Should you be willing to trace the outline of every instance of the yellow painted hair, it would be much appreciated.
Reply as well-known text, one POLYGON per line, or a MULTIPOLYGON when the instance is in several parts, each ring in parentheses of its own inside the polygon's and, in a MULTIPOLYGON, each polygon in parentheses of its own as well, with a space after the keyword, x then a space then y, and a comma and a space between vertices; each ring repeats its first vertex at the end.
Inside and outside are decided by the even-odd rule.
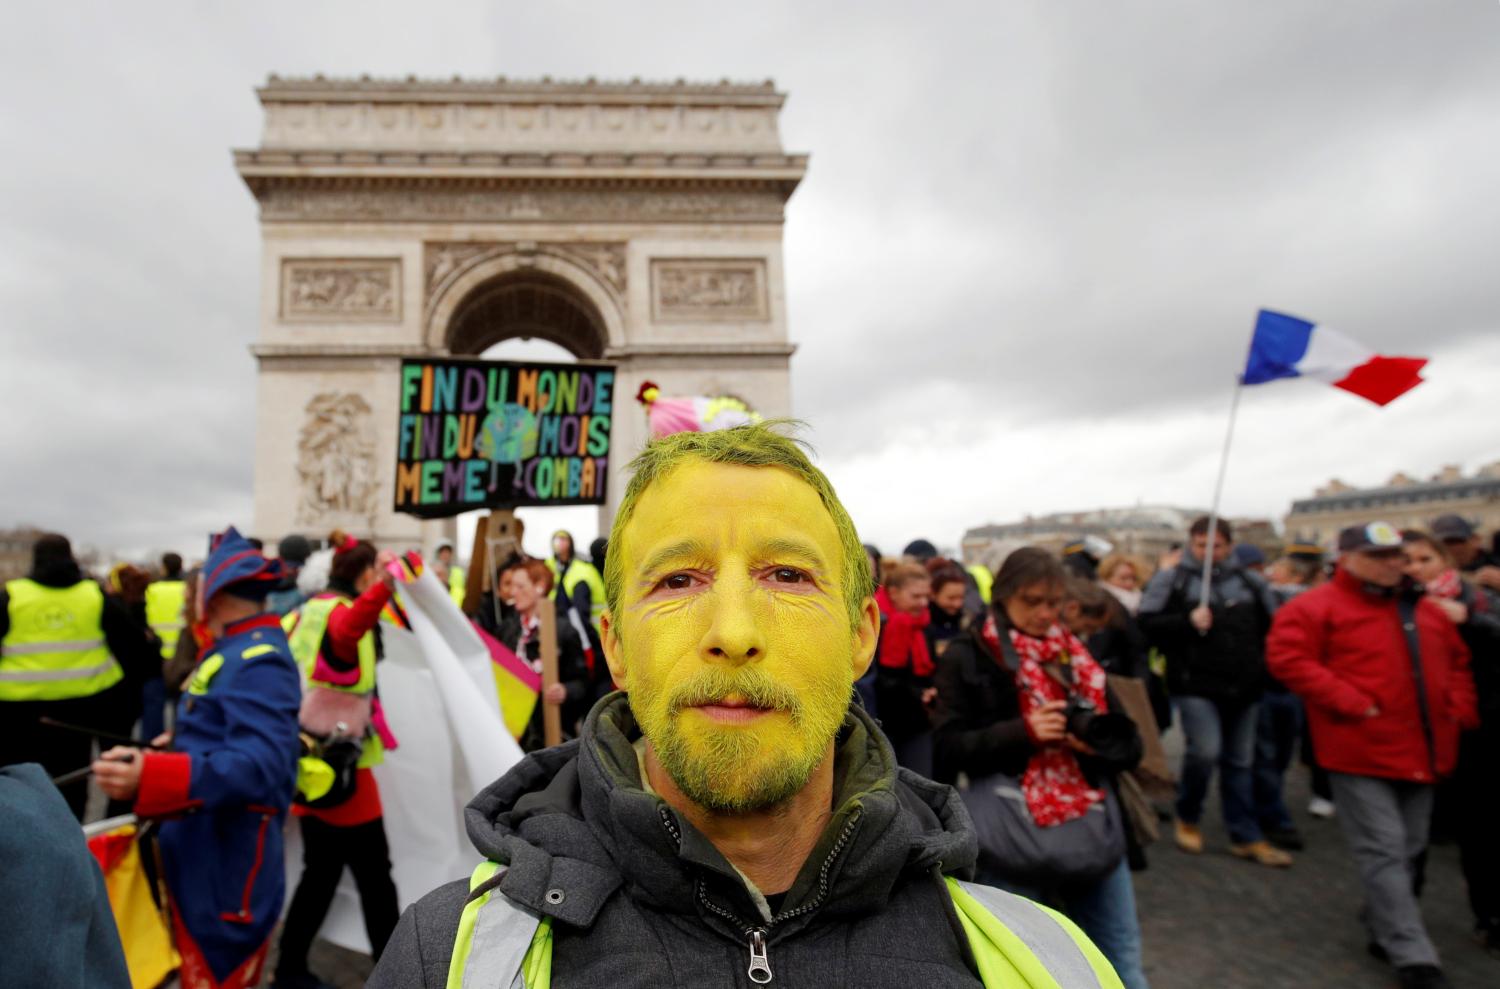
POLYGON ((618 609, 624 578, 623 554, 613 550, 623 545, 620 538, 645 490, 686 463, 697 462, 785 468, 813 488, 830 515, 840 538, 845 601, 852 628, 859 625, 864 602, 874 591, 865 551, 854 525, 826 476, 810 461, 800 440, 786 434, 803 426, 795 420, 779 419, 708 432, 682 432, 652 441, 629 465, 631 476, 612 526, 604 575, 607 604, 612 613, 618 609))

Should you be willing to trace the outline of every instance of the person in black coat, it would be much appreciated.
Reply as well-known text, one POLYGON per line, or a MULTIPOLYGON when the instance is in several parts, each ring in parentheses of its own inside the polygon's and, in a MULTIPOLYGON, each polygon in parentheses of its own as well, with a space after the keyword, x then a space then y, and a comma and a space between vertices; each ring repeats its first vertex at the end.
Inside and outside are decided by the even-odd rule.
MULTIPOLYGON (((1137 766, 1144 750, 1138 732, 1109 754, 1096 753, 1070 734, 1061 701, 1037 706, 1023 719, 1016 678, 1004 644, 1013 635, 1043 637, 1060 622, 1067 576, 1060 562, 1044 550, 1029 546, 1010 554, 996 576, 992 610, 986 621, 951 640, 936 664, 935 682, 938 694, 934 733, 935 779, 952 782, 962 773, 972 780, 997 773, 1021 779, 1033 757, 1061 742, 1071 748, 1089 785, 1109 789, 1117 775, 1137 766)), ((1077 922, 1115 966, 1128 989, 1146 989, 1140 958, 1140 936, 1128 864, 1124 855, 1116 868, 1100 880, 1021 885, 1006 879, 1002 864, 988 859, 981 848, 979 880, 1010 889, 1052 905, 1077 922)), ((1113 713, 1125 710, 1112 693, 1105 691, 1105 708, 1113 713)))

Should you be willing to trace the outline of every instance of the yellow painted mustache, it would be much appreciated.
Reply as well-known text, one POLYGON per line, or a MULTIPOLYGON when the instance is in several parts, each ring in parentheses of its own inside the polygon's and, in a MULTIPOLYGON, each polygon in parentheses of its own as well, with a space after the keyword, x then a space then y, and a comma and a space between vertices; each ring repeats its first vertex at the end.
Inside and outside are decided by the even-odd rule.
POLYGON ((801 698, 793 691, 767 676, 760 670, 751 668, 732 671, 710 668, 694 676, 690 680, 674 686, 669 697, 669 710, 674 714, 686 708, 719 703, 733 695, 747 705, 758 708, 785 711, 791 714, 794 722, 801 723, 804 708, 801 698))

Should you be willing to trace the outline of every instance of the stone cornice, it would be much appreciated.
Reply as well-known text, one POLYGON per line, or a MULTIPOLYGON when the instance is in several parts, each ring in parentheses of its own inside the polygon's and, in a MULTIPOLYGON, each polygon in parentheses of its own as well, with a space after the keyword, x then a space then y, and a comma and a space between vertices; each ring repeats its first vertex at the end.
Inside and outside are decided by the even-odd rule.
POLYGON ((605 353, 605 360, 672 358, 746 359, 767 358, 789 358, 795 354, 798 345, 791 343, 761 343, 751 342, 717 343, 694 341, 685 343, 640 343, 608 348, 605 353))
POLYGON ((248 183, 253 179, 333 177, 384 179, 397 178, 465 179, 589 179, 608 178, 640 181, 699 179, 718 181, 730 180, 800 182, 807 169, 808 156, 780 154, 660 153, 489 152, 242 149, 233 151, 236 170, 248 183))
POLYGON ((616 176, 569 179, 557 176, 470 176, 463 180, 425 176, 328 176, 246 175, 245 181, 261 205, 261 222, 415 222, 674 223, 782 223, 786 201, 797 185, 792 179, 736 179, 730 176, 626 179, 616 176))
POLYGON ((342 344, 320 343, 285 343, 281 344, 254 344, 249 347, 251 354, 259 359, 319 357, 317 358, 343 358, 348 357, 371 358, 402 358, 423 356, 430 353, 429 349, 421 345, 399 344, 342 344))
POLYGON ((403 79, 362 77, 356 78, 284 77, 273 75, 256 92, 262 102, 451 102, 665 104, 781 106, 786 99, 771 80, 755 83, 667 81, 644 81, 638 78, 627 81, 532 79, 470 79, 426 80, 410 75, 403 79))

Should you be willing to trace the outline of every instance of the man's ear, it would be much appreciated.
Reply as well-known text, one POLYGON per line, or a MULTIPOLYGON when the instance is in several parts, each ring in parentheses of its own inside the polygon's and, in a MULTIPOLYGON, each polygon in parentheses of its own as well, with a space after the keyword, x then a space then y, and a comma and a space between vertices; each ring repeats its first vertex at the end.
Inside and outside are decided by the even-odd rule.
POLYGON ((625 660, 611 612, 606 611, 601 614, 600 625, 600 635, 605 657, 614 685, 619 689, 628 690, 627 674, 625 660))
POLYGON ((853 676, 856 681, 866 673, 873 659, 878 642, 880 629, 880 613, 873 597, 867 597, 862 605, 859 623, 855 630, 853 654, 852 658, 853 676))

